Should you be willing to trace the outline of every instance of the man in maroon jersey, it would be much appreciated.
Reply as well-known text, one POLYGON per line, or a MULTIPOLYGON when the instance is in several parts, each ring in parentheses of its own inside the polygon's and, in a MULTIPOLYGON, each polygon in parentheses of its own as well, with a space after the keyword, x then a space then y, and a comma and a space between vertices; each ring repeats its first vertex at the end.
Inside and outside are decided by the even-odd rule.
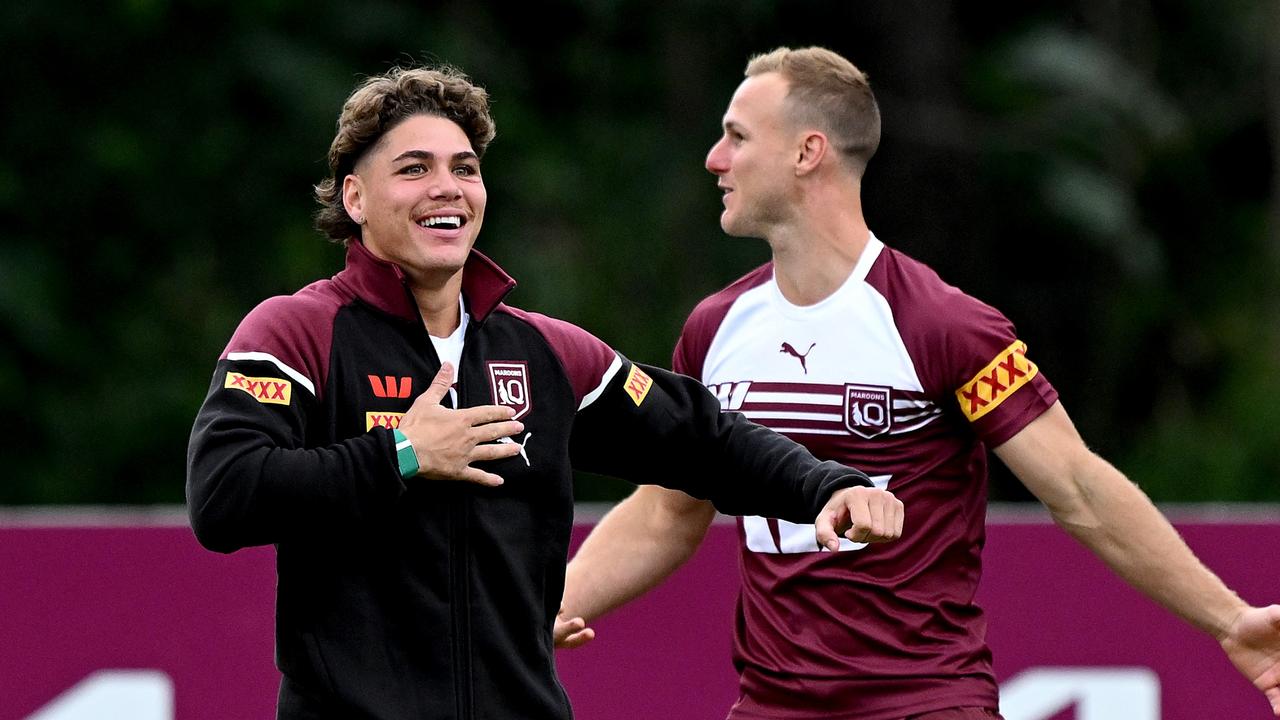
MULTIPOLYGON (((721 226, 730 235, 764 238, 774 259, 698 305, 686 324, 674 354, 674 369, 700 379, 717 394, 723 406, 800 441, 818 455, 863 468, 878 486, 890 488, 908 509, 902 541, 873 547, 842 541, 844 552, 833 555, 814 546, 811 527, 759 516, 740 519, 742 585, 733 647, 741 693, 730 719, 942 720, 998 717, 998 701, 982 611, 974 604, 984 535, 988 446, 1048 508, 1057 522, 1132 585, 1217 639, 1235 666, 1264 693, 1280 716, 1280 606, 1249 607, 1199 562, 1141 490, 1087 448, 1009 321, 997 311, 944 283, 931 269, 883 244, 867 227, 860 205, 860 179, 879 141, 880 115, 864 74, 839 55, 820 48, 781 49, 752 59, 723 119, 724 133, 705 160, 724 194, 721 226)), ((605 516, 569 566, 557 640, 569 648, 594 637, 585 623, 653 587, 693 554, 714 514, 713 507, 677 492, 646 486, 605 516)))

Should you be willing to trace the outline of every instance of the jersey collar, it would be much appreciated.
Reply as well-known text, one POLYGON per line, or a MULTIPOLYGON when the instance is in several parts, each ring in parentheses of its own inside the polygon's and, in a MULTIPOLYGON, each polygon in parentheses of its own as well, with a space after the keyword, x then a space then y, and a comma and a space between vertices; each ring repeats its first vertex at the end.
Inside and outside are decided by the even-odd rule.
MULTIPOLYGON (((387 313, 407 319, 420 320, 419 312, 405 284, 405 275, 398 266, 374 256, 358 239, 348 243, 345 269, 335 276, 335 281, 347 287, 360 299, 387 313)), ((516 281, 485 255, 472 248, 463 269, 462 293, 472 319, 481 323, 501 303, 503 299, 516 285, 516 281)))

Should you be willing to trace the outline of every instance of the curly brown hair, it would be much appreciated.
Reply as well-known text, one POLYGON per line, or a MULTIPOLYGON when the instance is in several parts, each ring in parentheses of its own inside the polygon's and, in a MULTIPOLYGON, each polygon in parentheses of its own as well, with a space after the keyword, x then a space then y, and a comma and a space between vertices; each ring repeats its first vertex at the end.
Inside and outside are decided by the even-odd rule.
POLYGON ((360 236, 360 226, 350 218, 343 203, 342 184, 362 156, 378 143, 383 136, 402 121, 417 114, 441 117, 455 122, 469 139, 476 154, 481 158, 497 132, 490 113, 488 94, 458 69, 448 66, 433 67, 395 67, 383 74, 365 79, 347 98, 337 122, 337 131, 328 153, 330 175, 314 187, 315 197, 322 207, 315 215, 315 227, 331 240, 345 244, 360 236))

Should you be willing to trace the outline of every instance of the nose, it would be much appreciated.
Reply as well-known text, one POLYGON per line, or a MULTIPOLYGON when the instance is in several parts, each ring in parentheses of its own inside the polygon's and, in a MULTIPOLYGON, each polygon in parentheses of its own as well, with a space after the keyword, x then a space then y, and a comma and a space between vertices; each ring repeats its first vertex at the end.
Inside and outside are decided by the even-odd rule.
POLYGON ((462 195, 461 189, 455 176, 450 172, 436 173, 432 183, 427 187, 429 195, 433 200, 446 201, 451 201, 458 200, 462 195))
POLYGON ((727 172, 728 168, 727 138, 723 137, 715 143, 709 151, 704 164, 708 171, 718 176, 727 172))

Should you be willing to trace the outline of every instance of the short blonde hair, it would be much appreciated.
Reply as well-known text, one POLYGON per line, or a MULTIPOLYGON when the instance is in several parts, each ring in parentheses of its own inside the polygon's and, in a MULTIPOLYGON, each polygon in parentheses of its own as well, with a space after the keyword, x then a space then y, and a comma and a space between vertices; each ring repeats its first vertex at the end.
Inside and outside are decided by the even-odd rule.
POLYGON ((771 72, 779 73, 788 82, 787 109, 792 122, 811 126, 825 133, 858 176, 862 175, 869 161, 878 148, 881 132, 880 112, 866 75, 848 60, 836 53, 821 47, 795 49, 780 47, 772 51, 752 57, 747 64, 745 75, 749 77, 771 72))

